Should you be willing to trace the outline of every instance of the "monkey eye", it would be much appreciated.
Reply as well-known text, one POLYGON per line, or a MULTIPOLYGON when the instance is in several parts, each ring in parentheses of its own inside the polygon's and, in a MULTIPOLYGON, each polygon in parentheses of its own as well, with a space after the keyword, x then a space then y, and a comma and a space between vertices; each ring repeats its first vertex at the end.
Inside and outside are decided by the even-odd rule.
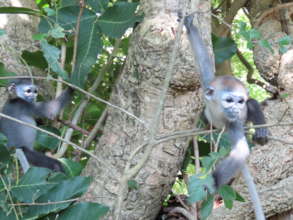
POLYGON ((244 99, 240 99, 239 102, 241 104, 245 103, 244 102, 244 99))
POLYGON ((30 93, 32 92, 31 89, 26 89, 28 90, 25 92, 30 93))
POLYGON ((231 103, 233 102, 233 99, 230 97, 226 99, 226 102, 231 103))

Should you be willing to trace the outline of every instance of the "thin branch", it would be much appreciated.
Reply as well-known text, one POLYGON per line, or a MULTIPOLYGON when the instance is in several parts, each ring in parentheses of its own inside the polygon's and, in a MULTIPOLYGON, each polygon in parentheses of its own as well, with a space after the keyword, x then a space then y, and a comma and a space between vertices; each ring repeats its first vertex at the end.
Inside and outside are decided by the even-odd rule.
POLYGON ((80 198, 77 198, 73 199, 65 200, 61 201, 51 202, 35 203, 14 203, 8 205, 17 206, 37 206, 52 205, 61 204, 71 202, 75 202, 80 200, 80 198))
POLYGON ((243 55, 239 49, 237 49, 237 55, 242 64, 246 67, 247 71, 247 82, 251 84, 255 84, 266 90, 268 92, 274 95, 278 93, 278 89, 274 87, 269 84, 263 82, 259 80, 253 78, 253 76, 254 70, 250 64, 243 55))
POLYGON ((90 132, 74 124, 70 121, 68 120, 64 120, 59 118, 56 120, 64 125, 69 127, 77 131, 78 131, 84 135, 88 136, 90 133, 90 132))
POLYGON ((126 114, 132 118, 136 120, 140 123, 144 125, 145 125, 145 122, 141 119, 129 112, 120 107, 113 104, 86 91, 77 86, 67 82, 63 80, 59 80, 59 79, 37 76, 7 76, 3 77, 0 77, 0 79, 9 79, 26 78, 30 78, 44 80, 49 80, 59 82, 61 82, 66 85, 86 95, 87 96, 92 98, 109 106, 122 112, 126 114))
POLYGON ((102 125, 105 120, 108 113, 107 109, 104 110, 104 111, 97 122, 93 128, 90 132, 88 136, 85 140, 83 146, 86 149, 91 143, 97 135, 97 134, 99 131, 102 125))
POLYGON ((193 215, 187 210, 181 207, 176 207, 169 212, 171 213, 178 213, 182 215, 188 219, 189 220, 194 220, 193 215))

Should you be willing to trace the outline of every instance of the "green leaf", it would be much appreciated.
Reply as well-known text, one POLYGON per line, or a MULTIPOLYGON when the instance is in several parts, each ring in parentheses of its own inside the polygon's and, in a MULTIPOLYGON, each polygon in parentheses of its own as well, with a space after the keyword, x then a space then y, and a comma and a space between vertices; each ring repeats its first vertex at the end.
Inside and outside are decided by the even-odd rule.
POLYGON ((139 188, 139 184, 134 180, 128 180, 128 185, 129 189, 136 189, 137 190, 139 188))
POLYGON ((71 80, 74 84, 83 87, 84 84, 87 78, 88 73, 91 71, 92 67, 96 62, 97 56, 100 51, 102 47, 101 35, 98 31, 98 27, 96 23, 96 19, 83 20, 80 27, 80 33, 78 41, 77 51, 78 51, 75 68, 74 69, 71 80))
POLYGON ((22 52, 21 57, 25 60, 28 65, 37 67, 41 69, 46 69, 48 66, 48 64, 46 60, 42 51, 38 51, 32 52, 25 50, 23 51, 22 52))
POLYGON ((61 160, 64 167, 67 175, 72 177, 80 175, 83 168, 83 166, 78 162, 73 161, 65 158, 62 158, 61 160))
MULTIPOLYGON (((11 159, 10 153, 1 140, 0 149, 0 167, 2 166, 6 166, 4 165, 7 164, 11 159)), ((4 134, 0 134, 1 136, 4 134)))
POLYGON ((2 29, 0 29, 0 36, 7 34, 6 33, 6 31, 2 29))
POLYGON ((48 44, 49 43, 45 40, 41 40, 40 42, 41 48, 47 61, 47 62, 54 72, 58 73, 58 75, 62 77, 64 80, 68 79, 68 76, 66 72, 62 69, 58 60, 60 56, 60 50, 56 47, 52 45, 48 44))
POLYGON ((230 200, 224 199, 224 204, 226 208, 231 209, 232 209, 233 205, 233 200, 230 200))
POLYGON ((0 13, 5 14, 26 14, 30 15, 41 16, 41 12, 38 10, 34 10, 29 8, 19 7, 0 7, 0 13))
POLYGON ((208 200, 205 200, 202 204, 200 211, 200 219, 206 219, 211 213, 213 208, 214 200, 214 195, 209 195, 207 199, 208 200))
MULTIPOLYGON (((87 191, 88 187, 90 183, 90 179, 89 177, 85 177, 77 176, 79 177, 70 178, 72 179, 62 181, 49 191, 48 192, 37 199, 36 202, 42 203, 51 202, 64 201, 79 196, 87 191)), ((40 216, 48 214, 52 212, 57 212, 66 208, 72 203, 70 202, 63 202, 65 203, 51 204, 40 206, 38 206, 38 208, 31 206, 27 208, 27 213, 25 213, 24 218, 24 219, 29 218, 39 218, 40 216)))
POLYGON ((100 17, 98 21, 98 24, 104 34, 108 35, 110 37, 116 38, 120 38, 125 32, 129 27, 133 27, 134 24, 142 20, 142 17, 135 14, 138 3, 118 2, 112 7, 109 7, 100 17))
POLYGON ((100 13, 105 11, 108 6, 109 2, 109 0, 98 0, 100 1, 92 0, 87 0, 87 4, 96 12, 99 12, 100 13))
POLYGON ((292 37, 288 35, 285 36, 279 39, 278 40, 279 45, 284 45, 282 46, 290 45, 292 41, 292 37))
POLYGON ((207 190, 211 193, 215 192, 214 191, 214 181, 212 176, 210 175, 206 175, 198 174, 190 177, 188 183, 188 202, 190 203, 194 203, 201 200, 204 200, 207 196, 208 195, 207 190))
POLYGON ((50 8, 44 8, 45 13, 46 11, 47 16, 52 16, 56 14, 56 11, 50 8))
POLYGON ((33 37, 34 40, 41 40, 45 39, 48 35, 47 34, 43 34, 37 33, 39 34, 34 34, 33 37))
MULTIPOLYGON (((40 131, 37 131, 37 135, 36 140, 37 147, 38 147, 42 149, 48 149, 53 150, 57 148, 58 148, 59 144, 60 144, 60 140, 45 133, 40 131)), ((39 126, 42 128, 48 131, 52 132, 57 135, 60 136, 61 134, 59 130, 53 127, 43 126, 39 126)))
POLYGON ((109 208, 100 204, 96 203, 82 202, 75 204, 71 207, 67 209, 60 215, 58 219, 63 220, 81 219, 94 220, 98 220, 106 214, 109 210, 109 208))
POLYGON ((49 30, 48 35, 51 36, 56 39, 63 38, 65 37, 64 29, 60 26, 59 25, 55 25, 55 27, 49 30))
POLYGON ((249 39, 252 40, 260 40, 262 36, 261 37, 261 33, 257 30, 255 29, 251 29, 249 32, 249 39))
POLYGON ((61 8, 67 7, 70 6, 79 6, 78 1, 66 0, 61 0, 60 2, 61 8))
POLYGON ((245 202, 245 199, 236 191, 235 190, 236 196, 235 200, 242 202, 245 202))
POLYGON ((215 62, 218 64, 223 62, 228 59, 229 59, 236 53, 237 49, 237 47, 234 41, 230 38, 216 37, 218 36, 213 35, 213 46, 215 57, 215 62))
POLYGON ((262 47, 270 50, 271 54, 272 53, 274 52, 272 47, 270 43, 266 40, 261 40, 257 43, 262 47))
POLYGON ((236 193, 235 192, 230 186, 226 185, 222 185, 219 189, 219 193, 222 197, 223 199, 230 200, 235 200, 236 196, 236 193))
POLYGON ((32 202, 39 198, 42 195, 46 193, 51 189, 56 186, 57 183, 51 183, 47 182, 47 178, 51 171, 49 169, 37 167, 31 167, 20 180, 19 184, 15 186, 13 186, 11 192, 19 201, 24 202, 32 202))
MULTIPOLYGON (((0 62, 0 77, 11 76, 16 76, 16 73, 7 71, 5 68, 4 64, 0 62)), ((10 79, 6 80, 2 79, 4 80, 0 80, 0 86, 7 86, 9 84, 9 80, 10 79)))

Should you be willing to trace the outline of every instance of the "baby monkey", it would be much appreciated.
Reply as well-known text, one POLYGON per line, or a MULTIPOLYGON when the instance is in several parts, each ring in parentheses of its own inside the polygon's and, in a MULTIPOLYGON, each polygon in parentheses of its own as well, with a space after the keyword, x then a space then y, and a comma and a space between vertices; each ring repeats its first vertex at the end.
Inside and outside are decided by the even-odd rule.
MULTIPOLYGON (((55 99, 45 102, 37 102, 36 100, 38 93, 38 87, 34 85, 32 80, 28 78, 18 78, 10 82, 8 89, 9 97, 3 108, 2 112, 7 115, 36 126, 35 118, 44 117, 50 119, 54 119, 64 107, 68 103, 70 102, 73 92, 72 88, 63 91, 61 95, 55 99)), ((26 172, 29 167, 28 163, 36 166, 48 168, 55 171, 64 172, 62 165, 58 160, 49 157, 42 153, 35 151, 33 148, 37 133, 36 129, 2 117, 0 120, 0 130, 8 139, 7 147, 16 147, 16 155, 19 160, 23 170, 26 172)))
MULTIPOLYGON (((200 35, 198 30, 193 24, 193 16, 190 15, 184 18, 184 24, 186 28, 189 41, 191 45, 195 60, 198 64, 199 68, 201 83, 204 93, 204 100, 205 104, 204 115, 210 124, 219 129, 225 128, 231 143, 232 149, 229 155, 217 164, 213 174, 216 190, 222 185, 227 183, 241 170, 247 183, 251 197, 253 202, 256 215, 256 219, 261 220, 265 219, 254 184, 250 176, 250 174, 246 166, 246 160, 249 155, 249 147, 246 140, 244 127, 246 122, 250 121, 255 125, 265 124, 265 118, 260 106, 256 100, 249 98, 248 92, 243 83, 236 78, 230 75, 215 77, 213 63, 209 56, 208 51, 200 35)), ((256 128, 253 138, 256 142, 263 145, 268 141, 268 132, 267 128, 256 128)))

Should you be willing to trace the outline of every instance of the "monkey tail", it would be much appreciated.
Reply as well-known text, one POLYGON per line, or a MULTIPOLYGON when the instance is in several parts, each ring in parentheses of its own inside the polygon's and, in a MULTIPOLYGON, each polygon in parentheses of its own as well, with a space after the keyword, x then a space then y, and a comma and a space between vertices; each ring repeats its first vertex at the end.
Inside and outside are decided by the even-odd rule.
POLYGON ((217 164, 216 167, 215 172, 214 170, 213 175, 215 182, 215 186, 217 190, 221 185, 229 183, 232 178, 242 169, 245 164, 246 159, 249 155, 249 148, 243 129, 239 128, 237 129, 233 128, 232 130, 228 131, 232 144, 232 149, 230 153, 227 158, 226 158, 217 164))
POLYGON ((22 149, 26 157, 29 162, 30 163, 35 166, 47 168, 57 172, 64 172, 64 170, 62 164, 57 160, 47 156, 44 154, 33 150, 25 146, 21 146, 23 147, 18 147, 22 149))

